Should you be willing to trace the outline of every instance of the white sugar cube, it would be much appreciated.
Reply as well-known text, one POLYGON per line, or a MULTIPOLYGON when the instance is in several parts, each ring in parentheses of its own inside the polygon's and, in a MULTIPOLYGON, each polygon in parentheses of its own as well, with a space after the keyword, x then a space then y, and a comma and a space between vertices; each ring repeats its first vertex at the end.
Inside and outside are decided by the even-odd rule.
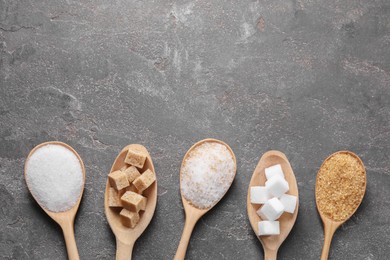
POLYGON ((279 197, 281 196, 289 190, 289 185, 287 181, 283 178, 271 178, 265 183, 268 190, 272 196, 279 197))
POLYGON ((268 189, 264 186, 253 186, 252 188, 251 186, 250 193, 251 203, 258 204, 263 204, 267 202, 271 197, 268 191, 268 189))
POLYGON ((279 235, 280 233, 280 228, 279 221, 259 221, 258 224, 259 236, 274 235, 279 235))
POLYGON ((284 174, 282 168, 280 164, 279 164, 266 168, 265 167, 265 171, 266 179, 269 180, 274 177, 282 177, 280 178, 284 179, 284 174))
POLYGON ((270 220, 272 221, 277 219, 282 215, 284 211, 284 207, 283 205, 278 198, 274 197, 274 198, 268 200, 257 212, 258 215, 264 220, 270 220))
POLYGON ((284 207, 284 211, 290 213, 294 213, 296 207, 297 201, 297 197, 292 195, 287 194, 283 194, 280 198, 280 202, 282 203, 284 207))

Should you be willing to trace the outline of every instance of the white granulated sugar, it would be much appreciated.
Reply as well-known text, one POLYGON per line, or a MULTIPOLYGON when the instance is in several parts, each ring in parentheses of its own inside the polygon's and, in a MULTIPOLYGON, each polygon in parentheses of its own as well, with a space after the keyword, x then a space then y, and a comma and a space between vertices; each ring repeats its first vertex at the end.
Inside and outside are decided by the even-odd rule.
POLYGON ((62 212, 70 209, 75 205, 79 198, 83 188, 84 178, 82 168, 77 156, 71 151, 62 145, 53 144, 49 144, 38 148, 29 158, 26 164, 26 180, 31 191, 38 203, 46 209, 53 212, 62 212))
POLYGON ((211 207, 220 200, 229 188, 235 176, 235 163, 232 155, 225 145, 214 142, 206 142, 196 147, 189 153, 188 158, 184 161, 182 170, 181 171, 181 191, 184 197, 193 205, 198 208, 202 209, 211 207))

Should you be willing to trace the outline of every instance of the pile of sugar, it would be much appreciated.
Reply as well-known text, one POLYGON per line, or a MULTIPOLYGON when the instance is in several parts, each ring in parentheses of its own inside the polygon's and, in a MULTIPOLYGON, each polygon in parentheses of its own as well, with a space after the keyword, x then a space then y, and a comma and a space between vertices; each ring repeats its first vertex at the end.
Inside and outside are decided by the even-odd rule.
POLYGON ((235 176, 235 163, 232 155, 225 145, 214 142, 206 142, 192 149, 184 162, 181 173, 181 191, 184 197, 193 205, 198 208, 203 209, 208 208, 212 206, 221 199, 229 188, 235 176))
POLYGON ((60 212, 68 210, 74 206, 78 200, 82 191, 84 179, 82 167, 76 155, 64 146, 55 144, 49 144, 38 148, 29 158, 26 164, 26 179, 28 186, 37 202, 46 209, 53 212, 60 212))
POLYGON ((317 205, 320 211, 329 218, 335 221, 343 221, 351 215, 359 205, 365 193, 366 177, 364 168, 358 159, 351 155, 346 153, 337 153, 324 162, 319 171, 317 179, 316 190, 317 205))

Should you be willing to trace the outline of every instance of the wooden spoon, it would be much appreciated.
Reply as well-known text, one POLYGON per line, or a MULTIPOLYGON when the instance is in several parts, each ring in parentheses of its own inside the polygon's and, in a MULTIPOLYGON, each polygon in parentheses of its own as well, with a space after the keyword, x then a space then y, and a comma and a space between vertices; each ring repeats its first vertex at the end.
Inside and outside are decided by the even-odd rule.
POLYGON ((77 152, 70 146, 62 142, 54 141, 42 143, 33 148, 29 154, 26 160, 25 169, 25 173, 24 173, 27 186, 31 193, 34 198, 41 207, 53 220, 59 224, 63 232, 67 249, 68 259, 72 260, 76 260, 80 259, 77 248, 74 233, 74 220, 80 204, 81 199, 83 194, 85 181, 85 170, 83 162, 81 158, 77 152), (41 205, 39 201, 35 198, 27 181, 26 174, 26 166, 28 161, 31 156, 37 149, 48 144, 59 145, 63 146, 75 154, 79 161, 82 169, 83 175, 83 182, 81 192, 79 198, 74 206, 70 209, 66 211, 62 212, 53 212, 48 210, 41 205))
POLYGON ((247 212, 252 228, 256 234, 262 245, 264 250, 264 258, 267 260, 273 260, 277 259, 277 251, 289 234, 295 223, 298 213, 299 199, 297 183, 291 166, 286 156, 282 152, 276 151, 267 151, 261 158, 254 171, 249 185, 247 199, 247 212), (277 220, 280 222, 280 235, 264 236, 259 236, 258 223, 261 219, 256 212, 262 205, 252 204, 250 198, 250 188, 253 186, 264 186, 266 179, 264 169, 276 164, 280 164, 284 173, 285 178, 289 185, 289 189, 288 194, 293 195, 297 197, 297 203, 296 208, 293 214, 285 213, 277 220))
MULTIPOLYGON (((226 193, 228 191, 226 190, 225 194, 210 207, 205 209, 200 209, 193 206, 190 202, 185 199, 183 195, 181 196, 184 209, 186 217, 185 223, 182 235, 174 260, 184 260, 191 235, 194 227, 199 219, 219 202, 226 193)), ((194 148, 206 142, 213 142, 221 144, 225 146, 230 152, 234 160, 235 169, 234 170, 234 174, 236 174, 236 159, 234 154, 231 148, 225 143, 219 140, 208 138, 210 139, 205 139, 198 142, 193 145, 187 152, 184 157, 182 162, 181 169, 183 168, 183 165, 189 154, 194 148)))
MULTIPOLYGON (((329 251, 332 239, 335 232, 335 231, 355 213, 357 209, 360 205, 363 199, 366 188, 366 182, 365 180, 364 187, 364 192, 359 204, 356 207, 351 213, 351 214, 342 221, 335 221, 329 218, 322 212, 321 212, 319 206, 318 208, 318 204, 317 195, 316 198, 316 202, 318 211, 323 222, 324 228, 324 244, 320 260, 324 260, 328 259, 329 251)), ((366 173, 364 165, 360 158, 355 154, 349 151, 340 151, 335 153, 334 153, 327 158, 323 163, 320 168, 321 169, 325 162, 329 159, 337 154, 343 153, 348 154, 356 158, 361 165, 364 171, 364 175, 366 175, 366 173)), ((317 173, 316 186, 316 190, 317 188, 318 179, 318 175, 317 173)))
MULTIPOLYGON (((128 260, 132 258, 132 252, 134 244, 148 226, 154 214, 157 201, 157 180, 147 189, 142 193, 147 199, 147 205, 145 211, 140 213, 140 221, 133 229, 126 227, 121 223, 119 214, 120 210, 108 206, 109 187, 110 186, 107 178, 104 202, 105 212, 108 222, 116 238, 117 247, 116 254, 116 260, 128 260)), ((147 155, 147 158, 142 169, 139 172, 143 172, 148 169, 155 172, 151 157, 147 150, 144 146, 137 144, 131 144, 122 149, 111 168, 111 172, 121 169, 125 164, 124 160, 128 150, 133 149, 141 151, 147 155)))

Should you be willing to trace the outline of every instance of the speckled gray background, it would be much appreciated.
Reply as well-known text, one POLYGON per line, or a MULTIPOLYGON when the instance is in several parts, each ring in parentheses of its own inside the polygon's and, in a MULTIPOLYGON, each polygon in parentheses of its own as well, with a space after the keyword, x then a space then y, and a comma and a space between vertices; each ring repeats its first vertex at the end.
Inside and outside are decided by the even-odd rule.
POLYGON ((133 259, 172 259, 178 244, 184 220, 179 191, 179 167, 186 150, 196 141, 208 137, 224 140, 232 147, 238 160, 237 178, 227 196, 199 222, 193 234, 187 255, 188 259, 262 259, 262 250, 247 220, 245 201, 250 177, 261 155, 267 150, 278 149, 286 153, 294 169, 300 188, 300 212, 294 229, 279 251, 279 259, 319 259, 323 240, 322 225, 315 208, 314 191, 316 173, 323 160, 336 150, 347 149, 359 154, 366 165, 368 180, 367 193, 359 210, 335 235, 330 254, 330 259, 388 259, 390 254, 390 20, 390 2, 386 0, 337 0, 183 1, 63 0, 54 1, 0 0, 0 259, 66 259, 66 252, 60 228, 38 207, 28 192, 23 177, 23 168, 27 154, 36 145, 47 140, 60 140, 72 145, 84 160, 87 172, 84 197, 75 223, 76 237, 81 259, 114 259, 115 242, 103 212, 103 192, 106 176, 114 159, 121 148, 130 143, 142 143, 148 148, 154 160, 159 182, 158 204, 155 216, 146 232, 136 243, 133 259))

